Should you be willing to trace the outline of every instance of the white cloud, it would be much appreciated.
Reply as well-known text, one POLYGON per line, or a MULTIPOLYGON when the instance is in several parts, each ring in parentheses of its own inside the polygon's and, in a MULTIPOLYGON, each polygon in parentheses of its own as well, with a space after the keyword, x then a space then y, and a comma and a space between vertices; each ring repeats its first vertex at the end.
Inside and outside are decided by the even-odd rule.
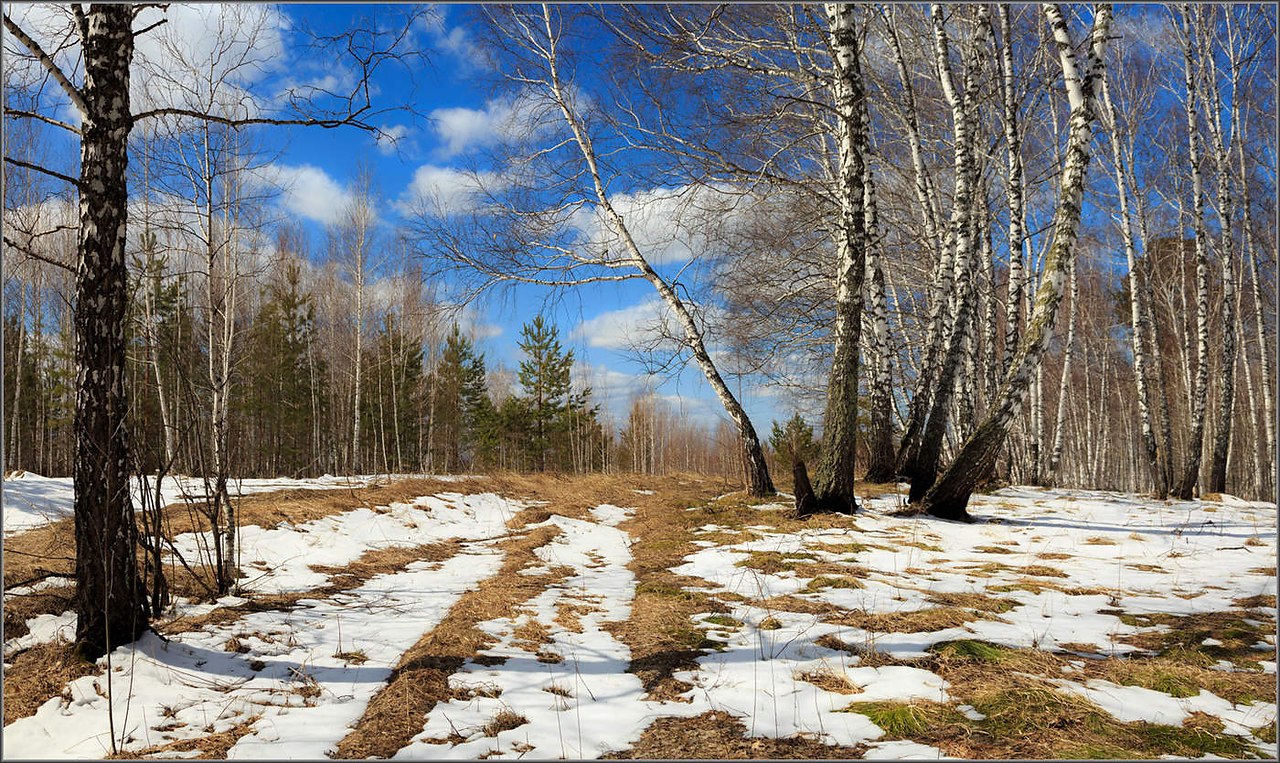
POLYGON ((427 8, 427 12, 418 17, 418 28, 426 30, 430 38, 430 47, 448 54, 465 66, 478 70, 492 69, 493 60, 486 50, 477 43, 467 29, 462 26, 449 26, 447 18, 449 8, 443 5, 434 5, 427 8))
POLYGON ((415 171, 413 178, 395 206, 402 214, 409 215, 419 213, 438 215, 460 214, 476 210, 481 206, 484 189, 497 190, 501 183, 499 176, 494 173, 482 171, 476 172, 428 164, 420 167, 415 171))
MULTIPOLYGON (((154 6, 142 9, 132 23, 135 30, 142 30, 164 21, 137 38, 131 73, 130 107, 136 112, 166 106, 215 111, 243 116, 257 113, 259 101, 250 94, 248 89, 289 65, 284 36, 291 23, 275 5, 261 3, 220 3, 212 4, 170 4, 165 11, 154 6)), ((74 31, 74 20, 67 6, 44 3, 13 5, 9 10, 18 26, 31 35, 78 87, 83 81, 83 63, 78 36, 74 31)), ((5 75, 18 82, 31 83, 44 76, 42 68, 12 35, 5 35, 5 75)), ((64 115, 77 124, 80 116, 69 107, 64 115)))
POLYGON ((257 172, 262 181, 281 190, 280 204, 289 212, 323 224, 336 223, 344 206, 352 200, 350 191, 320 168, 307 164, 295 166, 271 163, 257 172))
POLYGON ((434 109, 430 115, 437 135, 443 144, 438 151, 442 157, 449 158, 477 149, 503 142, 509 142, 536 138, 559 126, 557 114, 550 112, 548 102, 529 91, 525 91, 518 94, 501 96, 490 100, 481 108, 451 107, 434 109))
POLYGON ((599 314, 578 324, 569 335, 575 341, 584 340, 589 347, 608 349, 628 349, 635 346, 649 344, 663 335, 663 328, 670 318, 669 310, 660 298, 654 297, 635 305, 599 314))
POLYGON ((385 156, 394 155, 398 150, 407 149, 410 145, 409 137, 413 131, 408 126, 399 124, 383 126, 379 128, 380 132, 376 137, 376 142, 379 152, 385 156))
MULTIPOLYGON (((653 265, 680 263, 717 250, 719 242, 727 236, 744 231, 753 220, 765 212, 765 205, 754 198, 703 184, 676 188, 659 188, 611 195, 610 201, 615 210, 620 214, 629 233, 646 259, 653 265)), ((574 213, 568 224, 579 234, 579 241, 595 255, 608 259, 616 259, 624 254, 620 236, 607 221, 601 208, 585 205, 574 213)))

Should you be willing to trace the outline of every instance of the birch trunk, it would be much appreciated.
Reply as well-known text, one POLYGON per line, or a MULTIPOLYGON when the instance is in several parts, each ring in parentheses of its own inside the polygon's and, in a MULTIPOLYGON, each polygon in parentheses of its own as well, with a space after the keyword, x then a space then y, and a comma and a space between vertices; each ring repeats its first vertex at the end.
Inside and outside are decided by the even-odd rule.
POLYGON ((833 355, 824 414, 822 455, 813 478, 813 491, 819 505, 847 514, 855 510, 854 473, 856 451, 859 344, 863 305, 863 285, 866 267, 865 162, 866 138, 862 113, 866 108, 852 4, 825 4, 833 59, 832 92, 835 109, 838 156, 837 192, 840 202, 839 220, 835 228, 836 268, 836 292, 833 355))
POLYGON ((1013 67, 1012 36, 1008 5, 999 3, 996 7, 1000 26, 1002 43, 999 56, 1004 113, 1004 125, 1006 148, 1006 195, 1009 212, 1008 239, 1008 280, 1005 316, 1004 349, 1000 373, 1007 373, 1017 344, 1021 318, 1023 267, 1023 228, 1021 136, 1017 118, 1017 102, 1013 67))
MULTIPOLYGON (((1208 491, 1219 493, 1225 492, 1228 461, 1233 424, 1238 327, 1236 285, 1233 265, 1233 237, 1231 231, 1234 215, 1233 200, 1230 193, 1231 164, 1228 146, 1230 139, 1224 137, 1225 129, 1222 123, 1222 104, 1218 86, 1218 67, 1205 39, 1204 24, 1197 24, 1201 45, 1201 59, 1207 62, 1206 83, 1211 113, 1208 123, 1213 146, 1217 176, 1217 211, 1220 228, 1219 261, 1222 284, 1221 311, 1222 332, 1219 371, 1221 382, 1217 422, 1210 466, 1208 491)), ((1239 103, 1237 97, 1238 68, 1235 64, 1234 47, 1229 41, 1228 47, 1231 54, 1230 91, 1231 100, 1230 121, 1231 129, 1238 132, 1239 103)), ((1234 36, 1228 12, 1226 25, 1229 39, 1234 36)))
POLYGON ((950 411, 964 353, 965 338, 970 328, 974 250, 971 219, 974 211, 974 184, 976 171, 973 154, 974 124, 970 121, 978 51, 981 47, 981 35, 989 29, 985 6, 978 6, 979 22, 965 56, 964 93, 959 95, 955 90, 941 6, 936 4, 930 7, 933 18, 936 64, 944 95, 951 106, 954 126, 955 164, 955 191, 948 240, 953 248, 953 278, 951 319, 945 337, 941 364, 931 398, 929 410, 919 448, 911 473, 910 502, 918 501, 934 483, 950 416, 950 411))
POLYGON ((128 404, 125 387, 126 355, 124 326, 127 300, 126 234, 128 138, 132 123, 129 108, 129 70, 135 45, 131 29, 132 11, 127 5, 92 5, 86 10, 82 44, 84 69, 80 180, 80 220, 74 320, 77 385, 75 408, 74 510, 76 545, 76 651, 93 659, 117 646, 134 641, 147 626, 148 609, 145 589, 136 569, 136 530, 129 484, 128 404))
POLYGON ((1184 69, 1186 92, 1185 112, 1187 121, 1189 160, 1192 183, 1193 220, 1197 295, 1196 306, 1197 361, 1191 395, 1192 418, 1190 435, 1183 472, 1173 492, 1180 499, 1187 500, 1193 497, 1198 482, 1202 458, 1206 417, 1209 364, 1208 274, 1207 235, 1204 225, 1204 194, 1200 162, 1199 129, 1197 118, 1198 89, 1194 72, 1193 25, 1189 9, 1184 6, 1184 69))
MULTIPOLYGON (((1054 437, 1047 467, 1047 478, 1053 484, 1057 483, 1056 477, 1061 461, 1064 444, 1064 432, 1068 394, 1070 387, 1078 308, 1078 270, 1073 261, 1066 264, 1069 281, 1070 305, 1068 311, 1068 328, 1063 354, 1063 363, 1054 426, 1054 437)), ((1086 405, 1089 398, 1086 392, 1086 405)), ((1093 443, 1099 447, 1102 443, 1093 443)))
MULTIPOLYGON (((1264 463, 1274 465, 1276 456, 1275 445, 1275 429, 1274 384, 1271 368, 1271 352, 1263 310, 1264 303, 1260 285, 1261 275, 1253 236, 1251 206, 1247 170, 1242 140, 1238 140, 1236 146, 1240 166, 1242 223, 1244 242, 1244 253, 1250 269, 1250 283, 1253 306, 1253 316, 1259 351, 1264 420, 1265 442, 1264 463)), ((1264 467, 1270 472, 1270 467, 1264 467)))
POLYGON ((1112 13, 1110 4, 1096 5, 1087 64, 1081 72, 1062 11, 1054 4, 1043 5, 1056 42, 1071 108, 1066 158, 1060 183, 1058 206, 1033 311, 1014 360, 984 421, 965 441, 955 459, 922 500, 923 508, 935 517, 968 520, 966 506, 976 484, 990 476, 1015 414, 1020 408, 1035 370, 1039 367, 1050 338, 1062 294, 1065 269, 1073 255, 1078 232, 1094 115, 1094 90, 1101 73, 1112 13))

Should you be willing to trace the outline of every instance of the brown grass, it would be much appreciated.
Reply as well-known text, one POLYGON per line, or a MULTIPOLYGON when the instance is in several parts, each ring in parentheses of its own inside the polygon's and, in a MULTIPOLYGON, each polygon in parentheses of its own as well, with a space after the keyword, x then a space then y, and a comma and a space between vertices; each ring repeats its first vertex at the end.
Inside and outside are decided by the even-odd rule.
POLYGON ((75 608, 75 588, 71 586, 58 586, 26 594, 6 596, 3 605, 3 632, 6 640, 26 635, 29 631, 26 621, 42 614, 58 614, 75 608))
POLYGON ((464 661, 492 643, 491 638, 475 627, 479 623, 507 615, 521 604, 540 593, 552 580, 550 575, 521 575, 520 570, 543 566, 533 550, 551 542, 561 532, 555 526, 544 526, 523 534, 511 536, 500 545, 505 559, 499 572, 462 596, 440 623, 403 654, 385 686, 373 697, 365 713, 337 746, 336 758, 390 757, 421 730, 424 719, 437 702, 450 698, 449 676, 461 668, 464 661))
POLYGON ((3 693, 3 721, 6 726, 17 719, 33 715, 40 706, 67 691, 67 684, 79 677, 98 673, 99 669, 95 663, 86 661, 74 654, 72 645, 64 643, 47 643, 35 646, 16 655, 10 661, 12 666, 4 670, 3 693))
POLYGON ((1276 610, 1277 606, 1277 596, 1268 594, 1261 594, 1248 597, 1240 598, 1233 600, 1233 604, 1244 609, 1259 609, 1276 610))
POLYGON ((1045 565, 1028 565, 1017 570, 1022 574, 1032 576, 1065 578, 1069 576, 1060 569, 1045 565))
POLYGON ((748 730, 739 718, 724 712, 713 711, 691 718, 660 718, 650 725, 631 748, 602 755, 602 759, 640 759, 644 760, 709 759, 859 759, 867 752, 864 746, 851 747, 827 744, 815 739, 804 737, 772 738, 749 738, 745 736, 748 730))
MULTIPOLYGON (((663 482, 655 482, 656 495, 640 496, 627 504, 639 507, 634 516, 620 526, 633 538, 632 559, 628 566, 638 581, 629 620, 605 626, 612 635, 630 648, 632 659, 627 671, 639 677, 649 698, 682 701, 679 695, 691 687, 672 678, 675 672, 697 668, 696 658, 712 647, 704 632, 692 624, 694 614, 724 612, 729 608, 698 590, 685 590, 699 580, 673 574, 671 568, 679 565, 684 557, 699 550, 689 541, 700 538, 691 531, 709 522, 729 526, 761 523, 760 512, 746 508, 724 508, 725 500, 711 505, 711 510, 689 511, 685 509, 709 502, 721 487, 707 481, 690 479, 678 491, 663 482)), ((775 521, 777 512, 770 512, 768 521, 775 521)))
POLYGON ((230 729, 220 732, 207 734, 197 738, 180 740, 162 745, 156 745, 138 750, 122 751, 115 755, 106 756, 105 759, 126 759, 178 757, 165 753, 189 752, 198 750, 200 754, 187 759, 226 759, 227 753, 240 739, 253 731, 254 724, 262 716, 256 715, 245 719, 230 729))
POLYGON ((825 667, 818 670, 800 673, 796 675, 797 679, 813 684, 819 688, 830 692, 849 695, 862 693, 863 689, 852 681, 844 671, 833 667, 825 667))
POLYGON ((1083 544, 1092 545, 1118 545, 1117 541, 1101 536, 1094 536, 1085 540, 1083 544))
POLYGON ((1004 546, 992 545, 985 545, 983 546, 978 546, 973 549, 975 552, 993 554, 1011 554, 1018 553, 1004 546))
POLYGON ((481 728, 482 733, 488 737, 496 737, 500 732, 512 730, 528 723, 528 719, 524 716, 508 709, 503 709, 481 728))
POLYGON ((322 565, 308 565, 312 570, 329 576, 329 587, 339 590, 349 590, 359 586, 379 575, 403 571, 408 564, 421 561, 432 562, 441 562, 451 558, 458 553, 461 544, 456 539, 444 542, 412 546, 393 546, 368 550, 348 565, 341 567, 322 565))
POLYGON ((915 611, 892 613, 867 613, 855 610, 838 617, 830 618, 828 622, 855 627, 871 632, 882 633, 901 633, 934 632, 962 626, 966 623, 983 619, 994 619, 991 615, 957 607, 940 607, 915 611))
POLYGON ((1007 612, 1017 605, 1016 601, 976 592, 962 593, 950 593, 933 592, 926 594, 930 601, 948 607, 960 607, 988 612, 1001 613, 1007 612))
MULTIPOLYGON (((501 570, 462 596, 440 623, 404 654, 385 687, 374 697, 364 715, 337 747, 337 758, 390 757, 420 731, 423 719, 436 703, 452 696, 447 680, 469 657, 487 664, 492 658, 477 654, 492 643, 492 639, 475 627, 481 622, 509 615, 524 603, 563 578, 568 568, 558 568, 544 575, 521 575, 520 570, 544 567, 534 550, 551 542, 560 532, 555 526, 542 526, 521 534, 512 534, 499 545, 505 555, 501 570)), ((524 507, 507 525, 517 531, 557 514, 574 518, 603 503, 639 507, 638 518, 644 516, 650 507, 669 504, 683 515, 693 516, 681 510, 689 504, 670 495, 677 490, 694 494, 711 490, 706 484, 681 477, 654 478, 599 475, 574 476, 498 474, 482 481, 483 490, 510 498, 548 502, 545 506, 524 507), (635 489, 662 491, 667 494, 639 495, 635 489)), ((638 546, 632 552, 641 559, 638 546)), ((552 660, 548 652, 539 656, 552 660)))

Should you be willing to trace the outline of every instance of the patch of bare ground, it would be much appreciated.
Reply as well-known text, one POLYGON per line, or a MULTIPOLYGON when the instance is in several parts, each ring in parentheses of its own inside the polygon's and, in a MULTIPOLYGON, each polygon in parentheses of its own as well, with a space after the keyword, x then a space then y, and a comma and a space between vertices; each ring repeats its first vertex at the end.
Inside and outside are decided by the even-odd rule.
POLYGON ((457 554, 461 545, 456 539, 443 542, 411 546, 394 546, 368 550, 354 561, 343 567, 320 565, 308 565, 313 570, 330 576, 328 588, 335 590, 348 590, 359 586, 376 576, 401 571, 412 562, 443 562, 457 554))
POLYGON ((693 616, 700 613, 725 613, 728 607, 697 589, 707 582, 670 572, 681 564, 684 557, 699 550, 691 541, 698 538, 692 531, 706 523, 746 525, 760 522, 760 512, 754 512, 754 522, 738 516, 739 508, 689 511, 690 506, 707 505, 722 487, 705 480, 684 477, 673 484, 668 480, 656 481, 649 487, 657 492, 627 503, 637 507, 636 513, 619 527, 630 535, 632 559, 628 566, 638 582, 628 621, 606 625, 606 629, 629 648, 632 656, 628 671, 639 677, 650 699, 678 700, 691 686, 672 677, 675 672, 697 668, 697 658, 715 646, 703 630, 693 624, 693 616), (738 519, 726 519, 730 512, 738 519))
POLYGON ((3 626, 4 638, 8 640, 26 635, 29 631, 27 621, 42 614, 57 614, 75 608, 75 588, 71 586, 57 586, 18 595, 6 596, 3 605, 3 626))
POLYGON ((751 605, 770 611, 780 611, 821 616, 835 614, 843 611, 838 607, 821 599, 800 597, 795 595, 780 595, 752 601, 751 605))
POLYGON ((881 633, 904 633, 933 632, 961 626, 969 622, 986 619, 999 619, 989 613, 976 611, 960 607, 946 606, 913 611, 890 613, 867 613, 860 610, 853 610, 836 617, 828 618, 827 622, 854 627, 870 632, 881 633))
POLYGON ((229 729, 221 732, 209 733, 200 737, 175 741, 165 745, 157 745, 138 750, 121 751, 115 754, 106 756, 105 759, 169 758, 202 759, 226 759, 228 750, 253 730, 254 725, 261 716, 257 715, 246 718, 229 729), (173 753, 189 753, 197 751, 196 755, 178 755, 173 753))
POLYGON ((1201 668, 1213 668, 1222 659, 1246 670, 1261 671, 1261 666, 1258 661, 1275 655, 1273 649, 1260 650, 1253 648, 1267 636, 1276 636, 1275 618, 1259 614, 1258 610, 1209 612, 1178 616, 1161 613, 1133 614, 1109 610, 1126 624, 1144 629, 1137 633, 1118 636, 1117 640, 1158 656, 1201 668))
MULTIPOLYGON (((365 713, 336 748, 335 758, 390 757, 420 731, 425 718, 436 703, 454 696, 447 680, 469 657, 482 664, 494 658, 476 654, 494 642, 476 627, 480 623, 508 615, 550 586, 560 583, 571 570, 561 567, 541 575, 519 575, 521 570, 545 567, 534 550, 551 542, 560 532, 557 527, 544 525, 507 538, 499 546, 505 557, 500 571, 467 593, 452 607, 444 619, 402 656, 387 683, 371 701, 365 713)), ((541 502, 517 512, 507 524, 518 533, 553 516, 583 517, 590 509, 603 504, 638 507, 637 516, 645 514, 652 506, 680 502, 669 495, 673 490, 684 494, 703 483, 678 477, 656 478, 591 475, 582 476, 497 474, 478 483, 484 492, 494 492, 507 498, 541 502), (668 496, 638 494, 641 489, 668 491, 668 496)), ((546 635, 531 622, 523 624, 520 635, 534 648, 546 642, 546 635)), ((539 651, 539 656, 552 661, 551 652, 539 651)), ((456 493, 459 483, 451 483, 456 493)))
POLYGON ((1233 604, 1244 609, 1256 609, 1271 610, 1274 617, 1274 612, 1277 608, 1277 596, 1268 594, 1261 594, 1248 597, 1240 598, 1233 600, 1233 604))
MULTIPOLYGON (((48 643, 35 646, 16 655, 10 661, 10 666, 4 670, 3 691, 3 722, 6 726, 16 720, 33 714, 46 702, 67 692, 67 686, 69 682, 83 676, 96 673, 100 670, 95 663, 83 659, 75 654, 72 645, 67 643, 48 643)), ((65 697, 70 700, 68 692, 65 697)))
POLYGON ((461 668, 466 659, 489 646, 494 640, 475 627, 480 623, 507 615, 564 576, 519 574, 523 570, 543 567, 534 550, 551 542, 561 532, 556 526, 542 526, 523 534, 510 536, 497 547, 504 553, 503 565, 495 575, 482 581, 458 600, 439 624, 405 652, 383 688, 374 696, 364 714, 338 745, 333 757, 347 759, 374 757, 389 758, 420 732, 426 716, 436 704, 453 696, 448 681, 449 676, 461 668))
POLYGON ((1019 603, 1009 599, 991 596, 984 593, 976 592, 961 593, 955 592, 929 592, 926 597, 933 602, 948 607, 959 607, 987 612, 1001 613, 1008 612, 1019 603))
POLYGON ((954 701, 971 705, 985 717, 975 722, 945 704, 916 702, 851 703, 847 711, 862 713, 887 732, 884 739, 908 739, 940 748, 946 755, 977 759, 1150 758, 1169 753, 1182 757, 1249 757, 1257 754, 1243 739, 1227 735, 1209 719, 1194 718, 1183 726, 1121 722, 1094 704, 1078 696, 1059 691, 1050 679, 1099 677, 1163 691, 1158 664, 1133 659, 1084 660, 1085 667, 1067 675, 1061 672, 1067 661, 1059 655, 1032 649, 1015 649, 970 639, 935 644, 926 658, 891 662, 930 670, 948 682, 954 701))
POLYGON ((864 746, 851 747, 826 744, 817 739, 799 736, 784 738, 747 738, 747 729, 740 719, 725 712, 714 711, 690 718, 660 718, 644 731, 637 742, 628 749, 606 753, 602 759, 674 760, 679 759, 859 759, 867 752, 864 746))

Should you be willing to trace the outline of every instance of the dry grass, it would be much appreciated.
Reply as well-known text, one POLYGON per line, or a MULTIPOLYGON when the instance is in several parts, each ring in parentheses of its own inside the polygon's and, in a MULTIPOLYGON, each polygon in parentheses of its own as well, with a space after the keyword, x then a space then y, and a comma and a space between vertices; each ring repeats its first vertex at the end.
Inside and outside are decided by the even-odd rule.
POLYGON ((926 597, 933 602, 948 607, 960 607, 999 614, 1009 611, 1019 604, 1014 600, 991 596, 980 592, 956 593, 929 592, 926 597))
POLYGON ((346 566, 308 565, 312 570, 329 576, 329 588, 336 590, 349 590, 359 586, 379 575, 403 571, 408 564, 415 562, 443 562, 458 554, 460 542, 451 540, 444 542, 412 546, 393 546, 365 551, 362 555, 346 566))
MULTIPOLYGON (((521 509, 507 524, 514 532, 499 545, 505 556, 500 571, 460 597, 443 620, 404 654, 387 683, 371 701, 364 715, 337 747, 336 758, 390 757, 421 730, 423 719, 435 704, 453 695, 447 679, 469 658, 486 665, 501 659, 478 654, 493 642, 476 625, 509 614, 572 571, 561 566, 541 575, 522 575, 521 570, 545 567, 534 550, 551 542, 561 532, 554 526, 529 527, 547 519, 553 513, 567 517, 583 516, 591 509, 604 503, 638 507, 636 517, 626 524, 655 522, 653 513, 682 521, 678 537, 686 541, 694 512, 683 512, 688 500, 706 499, 714 488, 707 483, 679 476, 660 478, 595 475, 575 476, 498 474, 477 483, 483 490, 510 498, 546 503, 521 509), (655 495, 639 495, 634 490, 655 490, 655 495), (672 495, 677 492, 689 496, 686 500, 672 495)), ((669 554, 645 554, 641 542, 632 548, 636 564, 671 565, 669 554)), ((680 598, 651 592, 647 598, 694 611, 706 611, 680 598)), ((643 658, 643 641, 660 637, 660 633, 641 633, 632 645, 633 658, 643 658)), ((653 624, 642 615, 644 594, 638 594, 632 609, 632 622, 641 617, 641 628, 653 624)), ((533 625, 520 632, 530 644, 544 643, 545 634, 533 625)), ((663 567, 659 582, 678 591, 681 584, 663 567)), ((675 546, 676 560, 696 547, 675 546)), ((539 656, 549 660, 560 656, 543 652, 539 656)), ((462 491, 458 483, 450 483, 452 491, 462 491)))
POLYGON ((521 570, 543 566, 534 550, 551 542, 561 532, 556 527, 544 526, 523 534, 511 536, 500 545, 505 560, 499 572, 463 595, 439 624, 405 652, 385 685, 371 700, 365 713, 337 746, 336 758, 390 757, 422 729, 423 720, 437 702, 450 698, 449 676, 460 669, 465 660, 488 646, 492 639, 476 628, 477 624, 506 615, 542 591, 553 579, 548 575, 521 575, 521 570))
POLYGON ((1259 609, 1272 610, 1273 617, 1277 606, 1277 596, 1269 594, 1261 594, 1248 597, 1240 598, 1233 600, 1233 604, 1244 609, 1259 609))
POLYGON ((75 588, 71 586, 58 586, 26 594, 6 596, 3 605, 3 632, 6 640, 26 635, 29 631, 26 621, 42 614, 58 614, 75 608, 75 588))
POLYGON ((1049 577, 1064 578, 1068 577, 1068 574, 1057 568, 1045 565, 1029 565, 1016 570, 1024 575, 1044 577, 1049 577))
POLYGON ((500 732, 512 730, 528 723, 528 719, 524 716, 509 709, 503 709, 481 727, 481 732, 488 737, 496 737, 500 732))
POLYGON ((660 718, 650 725, 630 748, 601 755, 605 759, 674 760, 681 759, 861 759, 867 750, 864 746, 851 747, 825 744, 819 740, 805 737, 771 738, 746 738, 747 729, 740 719, 725 712, 714 711, 690 718, 660 718))
POLYGON ((103 759, 122 759, 131 760, 145 757, 150 758, 226 759, 228 751, 243 737, 252 732, 254 725, 261 716, 255 715, 245 719, 230 729, 220 732, 206 734, 198 738, 181 740, 162 745, 156 745, 133 751, 122 751, 115 755, 107 756, 103 759), (190 756, 186 755, 178 756, 171 753, 181 753, 199 751, 198 755, 190 756))
POLYGON ((969 622, 985 619, 995 619, 992 615, 958 607, 939 607, 915 611, 892 613, 868 613, 857 610, 850 611, 841 616, 830 618, 828 622, 855 627, 871 632, 882 633, 904 633, 933 632, 961 626, 969 622))
POLYGON ((782 611, 821 616, 834 614, 845 611, 828 602, 820 599, 813 599, 792 595, 780 595, 754 601, 752 605, 771 611, 782 611))
POLYGON ((797 680, 801 680, 812 684, 823 690, 835 693, 850 695, 862 693, 863 689, 852 681, 844 671, 833 667, 827 666, 818 670, 799 673, 795 676, 797 680))
POLYGON ((997 545, 976 546, 973 551, 978 553, 997 554, 1013 554, 1017 552, 1006 547, 997 545))
POLYGON ((1093 536, 1087 539, 1082 543, 1089 545, 1118 545, 1118 542, 1103 536, 1093 536))
POLYGON ((705 632, 692 624, 693 616, 704 613, 726 613, 727 607, 694 588, 702 580, 675 575, 670 570, 699 549, 690 542, 701 537, 692 531, 709 522, 724 525, 760 523, 760 512, 744 508, 723 508, 725 501, 717 502, 712 511, 686 511, 691 506, 702 505, 714 498, 721 486, 702 480, 687 478, 677 488, 668 481, 655 481, 649 488, 658 491, 656 495, 634 496, 625 505, 638 506, 635 515, 619 527, 633 538, 632 559, 628 566, 638 581, 628 621, 605 626, 609 632, 631 650, 632 659, 627 671, 639 677, 649 698, 682 701, 680 694, 692 687, 673 678, 675 672, 697 668, 696 658, 719 643, 708 639, 705 632), (732 512, 737 519, 730 519, 724 514, 732 512), (754 521, 745 521, 749 511, 754 521))
POLYGON ((33 714, 44 703, 67 692, 67 683, 78 678, 100 672, 93 662, 86 661, 74 654, 72 645, 64 643, 45 643, 26 650, 11 659, 11 667, 4 669, 3 694, 3 721, 6 726, 16 720, 33 714))

